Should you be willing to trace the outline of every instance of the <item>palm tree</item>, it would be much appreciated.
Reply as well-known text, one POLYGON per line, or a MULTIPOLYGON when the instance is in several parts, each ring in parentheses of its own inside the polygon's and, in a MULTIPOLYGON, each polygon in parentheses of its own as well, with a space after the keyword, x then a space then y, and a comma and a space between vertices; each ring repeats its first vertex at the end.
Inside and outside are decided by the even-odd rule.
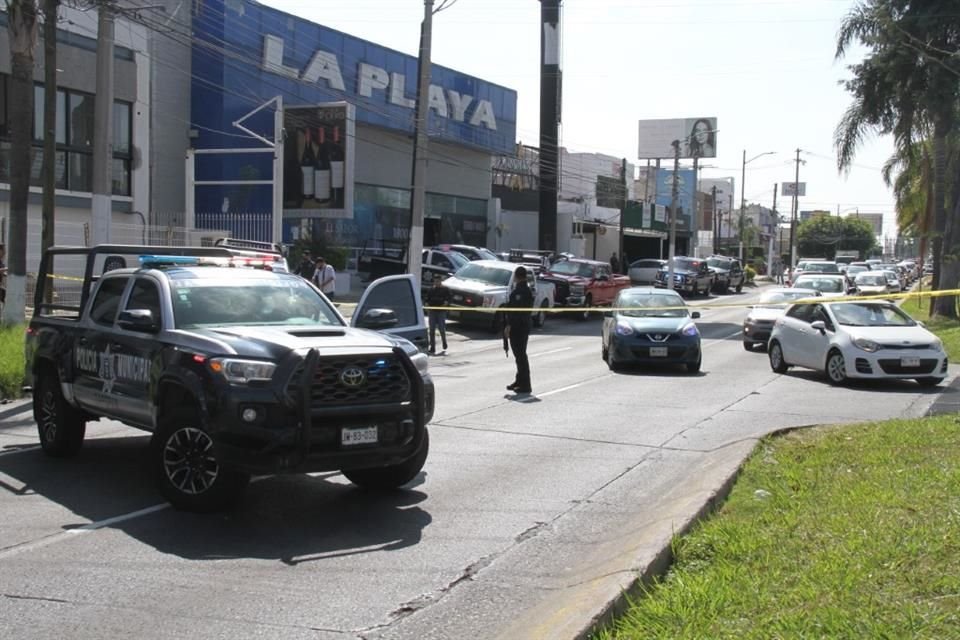
POLYGON ((933 176, 932 143, 927 139, 911 146, 905 153, 899 152, 890 157, 885 164, 882 172, 884 181, 893 191, 895 197, 897 217, 897 226, 900 232, 920 239, 919 251, 921 256, 926 256, 933 219, 933 176))
MULTIPOLYGON (((845 19, 838 36, 836 58, 841 59, 855 40, 870 50, 862 62, 848 66, 854 76, 844 84, 854 99, 835 131, 839 170, 848 171, 862 138, 869 131, 892 135, 899 155, 908 160, 915 158, 910 149, 932 131, 933 163, 933 256, 939 280, 934 286, 955 287, 960 279, 960 257, 953 249, 953 239, 945 236, 947 228, 947 139, 956 128, 956 111, 960 96, 960 62, 952 52, 960 50, 960 17, 952 0, 866 0, 855 7, 845 19), (950 250, 942 251, 945 239, 950 250)), ((957 317, 955 297, 938 298, 932 310, 936 314, 957 317)))

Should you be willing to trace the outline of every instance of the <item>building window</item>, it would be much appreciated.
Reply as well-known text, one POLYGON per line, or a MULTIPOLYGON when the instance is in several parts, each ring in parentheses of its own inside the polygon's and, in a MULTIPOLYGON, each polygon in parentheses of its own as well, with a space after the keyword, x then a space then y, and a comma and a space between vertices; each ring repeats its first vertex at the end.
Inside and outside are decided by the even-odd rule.
MULTIPOLYGON (((55 187, 59 189, 82 192, 92 192, 92 171, 94 132, 94 112, 95 96, 61 88, 57 92, 55 187)), ((113 138, 112 189, 114 195, 129 196, 131 192, 132 128, 132 103, 116 100, 113 111, 113 138)), ((31 186, 41 186, 43 146, 44 86, 35 84, 31 186)), ((0 73, 0 181, 9 182, 8 165, 10 142, 8 116, 8 102, 9 76, 0 73)))

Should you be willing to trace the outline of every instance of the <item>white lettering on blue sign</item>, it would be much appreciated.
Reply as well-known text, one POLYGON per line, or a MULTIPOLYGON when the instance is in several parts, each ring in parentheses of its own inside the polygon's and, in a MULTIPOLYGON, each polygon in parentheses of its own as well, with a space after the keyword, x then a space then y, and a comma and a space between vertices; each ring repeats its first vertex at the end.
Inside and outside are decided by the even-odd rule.
MULTIPOLYGON (((283 64, 284 39, 274 35, 264 35, 262 69, 268 72, 314 84, 324 81, 330 89, 342 92, 346 90, 338 60, 335 54, 318 49, 302 73, 297 69, 283 64)), ((488 100, 474 100, 473 96, 465 95, 430 84, 428 97, 429 103, 428 108, 433 110, 439 117, 452 119, 458 122, 468 122, 471 126, 484 127, 492 131, 497 131, 497 124, 492 103, 488 100), (476 105, 471 116, 467 120, 467 110, 475 101, 476 105)), ((415 100, 406 96, 405 76, 401 73, 389 73, 384 69, 361 61, 359 65, 356 92, 360 96, 370 98, 375 91, 386 91, 389 103, 411 109, 415 108, 415 100)))
POLYGON ((144 384, 149 383, 151 366, 148 358, 126 354, 116 354, 111 352, 109 344, 104 351, 100 352, 87 348, 78 347, 74 353, 74 360, 76 368, 87 373, 93 374, 103 382, 102 393, 112 393, 114 383, 118 379, 144 384))

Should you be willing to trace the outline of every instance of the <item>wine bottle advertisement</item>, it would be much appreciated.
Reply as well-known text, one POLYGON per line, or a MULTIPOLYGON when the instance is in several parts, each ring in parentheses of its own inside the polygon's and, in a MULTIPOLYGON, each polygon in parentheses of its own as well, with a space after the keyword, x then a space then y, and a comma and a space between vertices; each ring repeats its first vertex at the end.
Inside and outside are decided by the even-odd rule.
POLYGON ((284 218, 299 217, 353 219, 353 171, 355 126, 352 106, 344 102, 306 107, 287 107, 284 111, 284 186, 283 190, 284 218))

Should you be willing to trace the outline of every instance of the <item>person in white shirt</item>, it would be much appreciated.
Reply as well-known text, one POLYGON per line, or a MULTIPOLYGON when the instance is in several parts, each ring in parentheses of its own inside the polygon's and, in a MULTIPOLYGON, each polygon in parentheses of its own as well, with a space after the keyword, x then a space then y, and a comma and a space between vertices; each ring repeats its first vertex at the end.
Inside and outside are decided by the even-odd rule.
POLYGON ((314 282, 326 296, 331 302, 335 296, 335 282, 336 278, 335 271, 332 265, 328 264, 323 257, 318 257, 315 262, 316 268, 313 278, 314 282))

